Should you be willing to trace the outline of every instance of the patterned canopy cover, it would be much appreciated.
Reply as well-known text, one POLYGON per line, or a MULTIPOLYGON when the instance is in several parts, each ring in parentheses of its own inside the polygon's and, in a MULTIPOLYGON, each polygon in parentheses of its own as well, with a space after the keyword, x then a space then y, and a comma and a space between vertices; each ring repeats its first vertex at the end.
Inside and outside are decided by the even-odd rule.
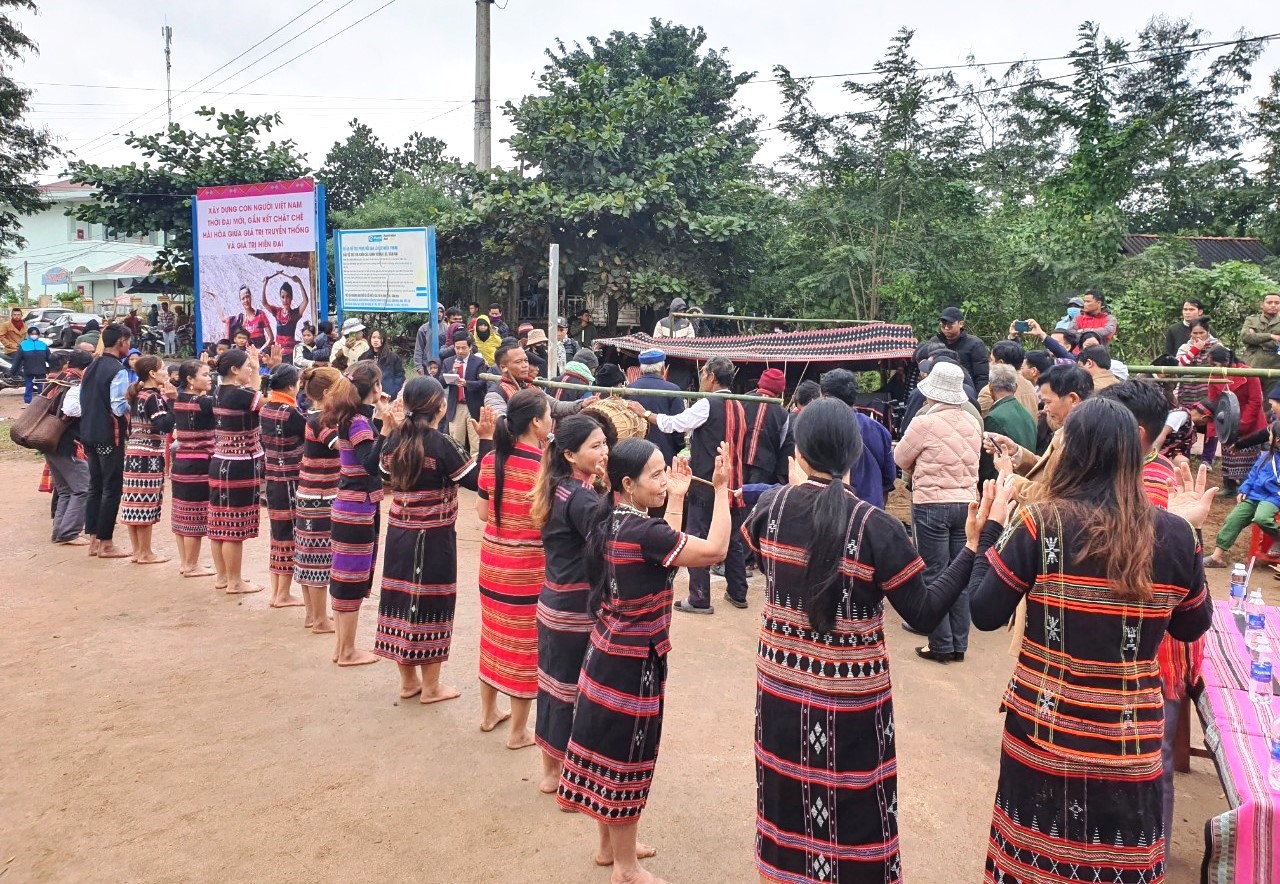
POLYGON ((655 338, 643 333, 617 337, 597 339, 596 343, 636 354, 650 348, 660 349, 671 359, 705 360, 714 355, 725 355, 735 362, 784 363, 859 362, 876 363, 910 359, 917 344, 912 326, 876 322, 856 326, 754 335, 687 338, 655 338))

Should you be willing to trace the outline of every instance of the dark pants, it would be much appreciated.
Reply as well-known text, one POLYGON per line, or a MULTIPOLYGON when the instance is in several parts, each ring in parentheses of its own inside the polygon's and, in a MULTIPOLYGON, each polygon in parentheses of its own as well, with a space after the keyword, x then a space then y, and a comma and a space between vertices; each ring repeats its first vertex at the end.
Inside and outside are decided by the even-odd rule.
POLYGON ((121 501, 123 480, 124 452, 123 446, 86 444, 89 470, 89 485, 85 516, 85 533, 107 543, 113 539, 116 519, 121 501))
MULTIPOLYGON (((745 601, 747 593, 745 562, 745 545, 740 530, 746 514, 746 509, 734 507, 731 511, 732 523, 730 541, 724 565, 728 593, 734 600, 745 601)), ((691 497, 687 499, 686 522, 686 534, 706 539, 711 523, 713 505, 710 499, 695 499, 691 497)), ((705 608, 710 606, 710 568, 689 568, 689 591, 688 602, 692 607, 705 608)))
POLYGON ((64 542, 78 537, 84 524, 89 476, 87 463, 71 454, 51 454, 46 456, 54 492, 55 505, 51 540, 55 542, 64 542))
MULTIPOLYGON (((913 504, 912 511, 913 531, 918 552, 925 564, 924 578, 926 585, 932 584, 943 572, 966 545, 965 527, 969 508, 965 503, 913 504)), ((969 597, 967 588, 958 598, 948 613, 929 637, 929 648, 936 653, 961 653, 966 652, 970 627, 969 597)))
POLYGON ((37 391, 37 385, 43 386, 46 376, 44 375, 24 375, 24 403, 30 404, 37 391))

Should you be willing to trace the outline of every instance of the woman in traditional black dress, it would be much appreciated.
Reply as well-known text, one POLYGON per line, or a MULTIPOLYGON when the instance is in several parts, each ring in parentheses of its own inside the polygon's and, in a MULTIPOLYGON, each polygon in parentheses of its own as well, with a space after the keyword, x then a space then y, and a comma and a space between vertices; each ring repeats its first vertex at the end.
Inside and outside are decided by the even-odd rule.
POLYGON ((758 643, 755 751, 757 790, 757 868, 761 881, 796 883, 833 881, 882 884, 902 878, 898 845, 895 728, 883 614, 885 598, 914 627, 927 632, 944 616, 968 583, 981 524, 977 503, 969 505, 967 545, 929 587, 923 583, 924 564, 899 520, 855 496, 844 478, 859 459, 863 445, 854 411, 836 399, 820 399, 806 406, 794 421, 795 460, 804 480, 764 493, 742 529, 766 576, 766 595, 758 643))
POLYGON ((152 548, 153 527, 161 518, 166 463, 165 440, 173 425, 173 415, 168 401, 177 393, 169 385, 167 372, 159 356, 141 356, 134 362, 138 380, 131 385, 126 394, 130 409, 130 429, 126 445, 120 515, 120 521, 128 527, 133 553, 130 561, 137 564, 150 564, 168 562, 170 557, 157 554, 152 548))
POLYGON ((731 527, 728 488, 731 455, 723 444, 715 463, 713 513, 707 539, 688 536, 680 531, 691 474, 687 461, 679 457, 669 469, 660 450, 645 439, 627 439, 610 452, 607 470, 612 491, 601 499, 585 553, 594 601, 600 608, 579 680, 571 738, 567 746, 557 799, 561 807, 596 818, 599 831, 598 865, 613 865, 612 884, 650 884, 656 880, 638 861, 654 851, 637 844, 638 819, 648 799, 661 733, 674 576, 680 567, 708 567, 725 557, 731 527), (647 513, 666 504, 665 519, 651 518, 647 513))
POLYGON ((268 396, 260 410, 261 431, 265 468, 265 494, 271 533, 269 567, 273 592, 271 606, 275 608, 303 606, 303 600, 293 595, 291 589, 294 564, 294 536, 295 498, 302 458, 306 419, 297 404, 300 376, 299 370, 291 364, 282 363, 273 368, 268 383, 268 396))
POLYGON ((256 352, 231 349, 220 355, 215 365, 221 381, 214 395, 214 451, 208 466, 210 496, 208 530, 216 571, 215 587, 232 594, 254 593, 264 589, 242 577, 243 542, 258 536, 260 513, 260 485, 263 451, 261 445, 258 413, 262 400, 258 387, 258 362, 256 352))
POLYGON ((370 595, 377 550, 383 489, 380 466, 382 444, 392 428, 384 421, 388 410, 381 398, 380 371, 373 362, 360 362, 328 391, 322 412, 320 425, 337 430, 340 474, 336 497, 331 510, 331 531, 333 554, 329 586, 336 625, 336 649, 332 660, 341 667, 374 663, 379 659, 377 655, 356 647, 359 612, 363 599, 370 595), (383 419, 381 434, 374 431, 374 419, 383 419))
MULTIPOLYGON (((1076 407, 1063 424, 1061 453, 1045 488, 1004 527, 1007 516, 1003 498, 992 506, 970 583, 973 625, 986 630, 1001 628, 1025 598, 1026 620, 1017 665, 1003 697, 1004 727, 998 787, 989 838, 984 882, 1087 881, 1148 884, 1165 880, 1166 851, 1163 824, 1162 736, 1166 726, 1157 652, 1166 632, 1179 641, 1192 642, 1211 627, 1212 612, 1197 535, 1217 489, 1204 490, 1204 466, 1196 489, 1172 494, 1167 512, 1151 506, 1142 487, 1145 456, 1135 418, 1120 402, 1093 398, 1076 407)), ((1191 473, 1183 466, 1183 486, 1191 473)))
POLYGON ((324 366, 305 369, 301 382, 311 405, 304 432, 303 453, 295 502, 294 546, 294 577, 301 587, 306 612, 304 627, 316 634, 334 633, 334 626, 328 611, 328 587, 332 562, 331 510, 339 482, 340 466, 336 429, 321 427, 320 422, 321 407, 328 392, 342 376, 337 369, 324 366))
POLYGON ((178 368, 178 394, 173 405, 175 446, 170 468, 172 495, 171 524, 178 548, 180 561, 179 572, 185 577, 215 576, 217 571, 199 563, 201 546, 207 530, 209 498, 209 476, 208 465, 214 443, 214 421, 211 372, 208 364, 195 360, 186 360, 178 368))
POLYGON ((546 794, 554 794, 558 787, 565 750, 570 736, 577 685, 595 619, 588 603, 590 589, 583 552, 595 519, 601 497, 593 485, 604 480, 610 445, 603 418, 586 412, 561 419, 553 438, 547 442, 533 495, 531 520, 540 527, 545 551, 545 576, 537 606, 538 661, 538 688, 535 738, 543 757, 543 776, 538 788, 546 794))
MULTIPOLYGON (((477 490, 478 459, 465 457, 456 444, 436 429, 448 405, 443 387, 433 378, 420 375, 404 386, 386 421, 393 427, 383 448, 381 470, 392 491, 374 653, 398 663, 402 700, 421 695, 421 703, 428 704, 459 697, 458 688, 440 684, 441 668, 449 656, 457 591, 457 486, 477 490)), ((473 422, 479 437, 481 455, 491 448, 496 415, 484 408, 479 422, 473 422)))

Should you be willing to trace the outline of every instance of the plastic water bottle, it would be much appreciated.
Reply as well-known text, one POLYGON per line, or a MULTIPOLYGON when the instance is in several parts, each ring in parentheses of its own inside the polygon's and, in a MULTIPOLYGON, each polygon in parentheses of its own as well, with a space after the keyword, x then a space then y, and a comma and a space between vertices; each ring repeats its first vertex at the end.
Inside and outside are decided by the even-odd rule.
POLYGON ((1280 792, 1280 713, 1275 713, 1273 717, 1270 735, 1270 751, 1269 784, 1272 790, 1280 792))
POLYGON ((1269 639, 1264 635, 1257 639, 1250 668, 1249 694, 1256 703, 1269 704, 1272 696, 1272 687, 1273 669, 1269 639))
POLYGON ((1247 578, 1247 572, 1243 563, 1236 563, 1232 570, 1230 578, 1230 610, 1236 614, 1241 614, 1244 608, 1247 592, 1246 582, 1247 578))
POLYGON ((1245 641, 1247 649, 1253 651, 1255 644, 1259 637, 1265 635, 1265 607, 1260 589, 1255 588, 1248 596, 1245 607, 1245 641))

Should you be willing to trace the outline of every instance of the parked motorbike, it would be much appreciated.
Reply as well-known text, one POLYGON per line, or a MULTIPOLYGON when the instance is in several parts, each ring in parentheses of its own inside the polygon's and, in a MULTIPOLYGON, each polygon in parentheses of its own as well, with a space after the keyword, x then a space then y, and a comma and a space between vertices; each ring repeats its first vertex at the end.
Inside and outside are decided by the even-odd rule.
POLYGON ((164 353, 164 340, 162 331, 156 326, 143 325, 138 336, 133 345, 145 355, 157 355, 164 353))

